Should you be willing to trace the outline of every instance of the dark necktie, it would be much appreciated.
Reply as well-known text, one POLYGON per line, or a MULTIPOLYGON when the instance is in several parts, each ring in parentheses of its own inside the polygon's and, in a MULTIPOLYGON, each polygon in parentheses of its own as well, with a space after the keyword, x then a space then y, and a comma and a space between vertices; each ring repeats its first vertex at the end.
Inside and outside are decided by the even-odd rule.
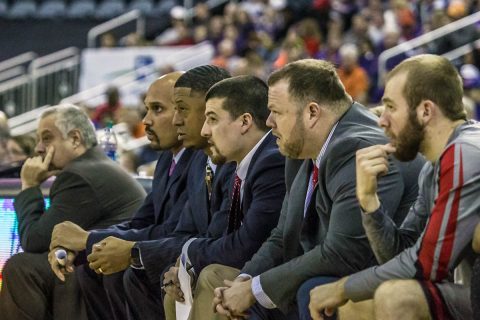
POLYGON ((214 173, 211 167, 207 161, 206 168, 205 177, 205 181, 207 189, 208 194, 208 198, 210 201, 212 191, 212 187, 214 175, 214 173))
POLYGON ((230 233, 239 228, 241 224, 243 218, 243 214, 241 211, 241 194, 240 192, 242 180, 236 175, 235 176, 230 209, 229 211, 228 228, 227 233, 230 233))
POLYGON ((169 169, 169 177, 173 174, 176 164, 174 159, 173 158, 169 169))

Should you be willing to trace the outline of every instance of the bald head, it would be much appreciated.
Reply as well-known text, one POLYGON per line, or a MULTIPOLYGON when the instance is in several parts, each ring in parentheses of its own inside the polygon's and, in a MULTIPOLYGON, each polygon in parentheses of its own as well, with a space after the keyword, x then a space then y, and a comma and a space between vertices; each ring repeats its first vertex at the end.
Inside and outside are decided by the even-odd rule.
POLYGON ((183 72, 171 72, 155 80, 150 86, 147 92, 144 103, 146 108, 147 113, 143 120, 146 130, 147 136, 150 141, 152 148, 162 150, 170 150, 175 153, 181 148, 181 142, 178 140, 176 130, 172 123, 175 107, 173 96, 173 89, 176 82, 183 72))

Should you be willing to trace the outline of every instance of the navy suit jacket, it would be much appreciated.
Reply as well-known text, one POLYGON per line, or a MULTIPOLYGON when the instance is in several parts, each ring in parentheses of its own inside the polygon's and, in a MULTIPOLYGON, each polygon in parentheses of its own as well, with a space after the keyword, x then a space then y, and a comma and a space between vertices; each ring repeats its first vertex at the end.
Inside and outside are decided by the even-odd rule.
MULTIPOLYGON (((279 152, 275 137, 270 132, 256 151, 250 163, 244 183, 242 203, 243 217, 242 224, 239 229, 227 234, 228 211, 221 211, 214 214, 212 222, 209 227, 206 237, 196 239, 189 245, 188 256, 197 274, 209 264, 218 263, 237 268, 241 268, 252 256, 269 236, 271 231, 277 224, 285 192, 285 185, 284 172, 285 159, 279 152)), ((233 188, 233 179, 230 188, 230 196, 233 188)))
POLYGON ((158 283, 160 280, 160 275, 174 263, 180 254, 182 246, 188 239, 192 237, 205 235, 211 220, 212 212, 224 212, 228 211, 229 205, 229 190, 230 180, 235 168, 235 164, 226 164, 221 166, 217 166, 212 186, 212 194, 209 202, 205 180, 205 170, 207 162, 207 157, 203 151, 197 151, 193 158, 188 173, 188 184, 186 188, 188 197, 188 201, 185 203, 175 230, 173 233, 155 240, 137 242, 137 245, 140 249, 141 257, 145 272, 151 283, 158 283))
POLYGON ((172 176, 168 177, 169 170, 173 156, 171 152, 167 151, 161 153, 158 160, 153 179, 152 190, 147 196, 141 208, 136 212, 134 216, 129 222, 118 224, 106 229, 94 230, 91 232, 87 240, 87 254, 91 251, 92 245, 109 236, 114 236, 126 240, 133 241, 137 241, 154 239, 171 234, 177 225, 180 213, 187 200, 187 195, 186 190, 188 170, 191 164, 194 151, 190 149, 186 149, 182 155, 172 174, 172 176))

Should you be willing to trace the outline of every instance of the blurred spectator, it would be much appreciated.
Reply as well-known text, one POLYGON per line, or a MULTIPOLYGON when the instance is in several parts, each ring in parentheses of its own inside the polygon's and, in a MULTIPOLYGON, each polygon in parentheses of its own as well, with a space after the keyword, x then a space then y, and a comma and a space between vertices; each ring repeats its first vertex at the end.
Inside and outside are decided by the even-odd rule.
POLYGON ((97 106, 95 111, 92 117, 92 120, 97 128, 105 127, 108 122, 116 123, 116 115, 121 107, 119 92, 117 87, 112 86, 107 89, 105 94, 108 100, 103 104, 97 106))
POLYGON ((273 65, 274 69, 278 69, 282 67, 291 62, 307 57, 307 53, 305 49, 304 43, 298 34, 296 29, 294 26, 289 29, 286 37, 279 52, 279 54, 273 65))
POLYGON ((106 32, 108 33, 104 33, 100 38, 100 46, 103 48, 112 48, 117 46, 117 41, 115 37, 111 32, 106 32))
POLYGON ((347 93, 351 95, 354 100, 364 105, 367 101, 368 96, 369 80, 366 71, 358 65, 358 48, 353 44, 345 44, 339 49, 341 63, 338 71, 338 75, 344 86, 347 93))
POLYGON ((476 119, 480 119, 480 72, 478 68, 470 64, 465 64, 460 69, 460 74, 462 78, 463 82, 465 99, 467 104, 474 104, 471 107, 471 117, 476 119))
POLYGON ((230 39, 224 39, 219 43, 218 48, 218 53, 211 62, 211 64, 219 67, 225 69, 229 70, 231 65, 239 58, 235 55, 236 50, 234 41, 230 39))
MULTIPOLYGON (((439 54, 443 54, 451 51, 459 47, 469 43, 473 43, 475 40, 479 39, 480 35, 476 25, 469 25, 465 27, 454 32, 450 33, 436 41, 436 49, 434 53, 439 54)), ((459 20, 467 15, 467 9, 465 3, 461 0, 454 0, 450 2, 450 3, 446 11, 449 19, 449 22, 453 22, 459 20)), ((457 66, 462 62, 458 61, 455 63, 457 66)))
POLYGON ((25 135, 13 136, 9 141, 7 145, 7 149, 10 155, 10 160, 13 162, 18 162, 23 161, 30 157, 34 156, 35 152, 36 141, 34 137, 30 135, 26 134, 25 135))
POLYGON ((369 26, 367 21, 365 17, 361 14, 357 14, 353 17, 352 22, 352 26, 350 30, 345 33, 343 37, 344 43, 351 43, 357 45, 364 37, 368 36, 368 30, 369 26))
POLYGON ((322 39, 319 27, 317 22, 311 18, 307 18, 309 19, 304 19, 300 21, 298 25, 297 30, 299 37, 303 39, 305 49, 310 57, 314 57, 317 52, 321 46, 322 39))
POLYGON ((129 133, 130 133, 131 137, 136 138, 140 138, 145 136, 145 127, 142 122, 142 118, 140 113, 138 109, 134 108, 122 108, 118 110, 116 117, 116 122, 120 123, 124 123, 127 125, 129 133))
POLYGON ((170 13, 171 21, 171 27, 161 33, 154 41, 159 45, 188 45, 193 44, 193 40, 185 21, 187 12, 185 8, 181 6, 176 6, 171 9, 170 13))

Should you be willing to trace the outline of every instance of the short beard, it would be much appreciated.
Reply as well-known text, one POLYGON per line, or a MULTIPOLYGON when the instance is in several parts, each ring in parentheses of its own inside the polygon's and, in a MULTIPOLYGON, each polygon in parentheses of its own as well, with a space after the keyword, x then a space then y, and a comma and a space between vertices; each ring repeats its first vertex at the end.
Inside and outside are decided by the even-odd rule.
POLYGON ((408 122, 402 130, 397 136, 396 151, 394 154, 397 159, 401 161, 409 161, 414 160, 420 150, 421 145, 424 139, 425 133, 424 126, 420 124, 416 117, 416 112, 410 112, 408 122))
POLYGON ((227 162, 227 161, 226 157, 221 154, 217 148, 213 145, 210 146, 210 147, 205 150, 207 150, 206 152, 207 154, 210 158, 212 162, 216 165, 221 165, 227 162), (212 152, 212 149, 216 150, 214 151, 216 152, 212 152))
POLYGON ((305 136, 305 128, 302 121, 300 121, 298 116, 295 126, 290 135, 290 141, 284 143, 282 148, 280 148, 280 152, 285 156, 295 159, 298 159, 302 151, 304 146, 305 136))

